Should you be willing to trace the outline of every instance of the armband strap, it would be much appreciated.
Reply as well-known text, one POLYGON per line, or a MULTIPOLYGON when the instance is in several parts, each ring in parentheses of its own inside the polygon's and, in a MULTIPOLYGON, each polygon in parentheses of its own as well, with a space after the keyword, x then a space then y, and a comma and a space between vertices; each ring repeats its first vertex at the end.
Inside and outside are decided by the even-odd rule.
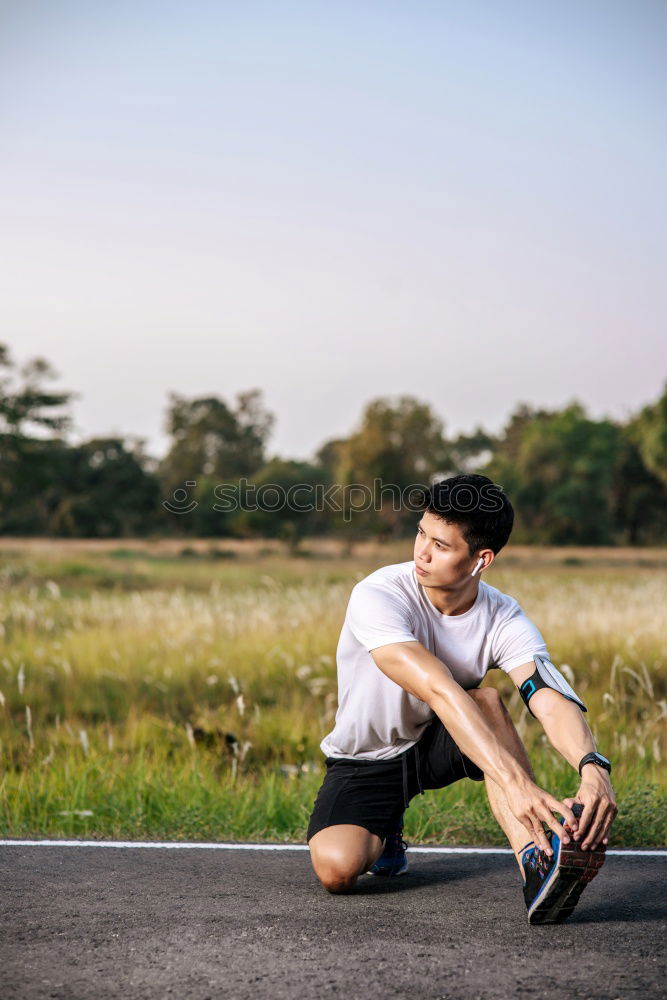
POLYGON ((534 715, 529 704, 531 698, 537 691, 543 688, 550 688, 560 693, 566 698, 578 705, 583 712, 587 711, 585 706, 560 672, 546 657, 535 655, 533 658, 536 668, 534 673, 520 685, 519 692, 528 710, 534 715))

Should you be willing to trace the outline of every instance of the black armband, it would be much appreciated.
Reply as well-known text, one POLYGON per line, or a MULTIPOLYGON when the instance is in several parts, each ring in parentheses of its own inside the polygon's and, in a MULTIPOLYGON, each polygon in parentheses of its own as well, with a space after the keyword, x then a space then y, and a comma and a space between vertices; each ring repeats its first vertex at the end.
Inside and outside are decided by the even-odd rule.
POLYGON ((529 703, 533 695, 540 689, 549 688, 561 694, 567 699, 577 704, 584 713, 588 710, 578 697, 557 668, 545 657, 536 654, 533 658, 536 666, 534 673, 520 685, 519 692, 528 710, 534 715, 529 703))

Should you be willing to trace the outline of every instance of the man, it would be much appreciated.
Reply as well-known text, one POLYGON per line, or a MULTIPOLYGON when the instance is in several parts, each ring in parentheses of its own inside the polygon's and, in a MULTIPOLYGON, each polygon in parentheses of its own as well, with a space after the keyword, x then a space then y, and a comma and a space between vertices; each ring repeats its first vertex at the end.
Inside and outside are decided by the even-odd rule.
POLYGON ((403 813, 411 798, 427 789, 444 787, 460 779, 484 780, 492 812, 512 846, 524 883, 524 895, 530 923, 558 923, 572 912, 582 890, 603 864, 609 827, 617 811, 610 781, 611 765, 597 750, 582 713, 586 709, 551 661, 541 635, 513 598, 479 580, 511 535, 514 512, 504 493, 484 476, 460 475, 437 484, 429 490, 414 545, 414 561, 385 567, 360 581, 352 591, 337 650, 339 702, 334 729, 321 743, 328 771, 316 799, 307 834, 313 868, 323 886, 332 893, 350 892, 360 874, 395 875, 406 871, 405 842, 401 839, 403 813), (507 671, 552 744, 581 775, 577 796, 561 802, 535 784, 527 754, 496 690, 477 687, 492 666, 507 671))

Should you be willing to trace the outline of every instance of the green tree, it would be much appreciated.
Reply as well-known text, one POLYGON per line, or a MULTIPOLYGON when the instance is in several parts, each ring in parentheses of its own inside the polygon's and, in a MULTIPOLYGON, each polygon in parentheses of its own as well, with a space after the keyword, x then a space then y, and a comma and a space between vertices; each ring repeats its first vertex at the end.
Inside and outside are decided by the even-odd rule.
POLYGON ((496 442, 495 438, 479 426, 472 434, 460 434, 450 442, 452 466, 452 471, 462 473, 477 473, 489 462, 493 455, 496 442))
POLYGON ((160 505, 161 491, 157 478, 144 469, 145 456, 140 442, 131 449, 124 440, 117 438, 96 438, 68 450, 64 465, 66 489, 49 517, 47 526, 50 534, 74 537, 127 537, 141 535, 155 529, 163 518, 160 505))
POLYGON ((44 384, 58 376, 46 360, 37 357, 18 368, 5 344, 0 344, 0 532, 33 534, 45 531, 51 512, 59 501, 66 480, 63 475, 68 446, 62 436, 71 426, 71 418, 66 409, 75 393, 49 391, 44 384))
POLYGON ((662 394, 657 401, 644 407, 630 422, 628 426, 628 434, 637 446, 646 469, 660 480, 667 486, 667 383, 662 394))
POLYGON ((288 544, 294 553, 303 537, 325 529, 326 519, 316 508, 316 488, 324 483, 324 471, 310 463, 283 459, 275 457, 262 468, 253 479, 253 484, 256 488, 256 501, 261 509, 243 514, 243 526, 257 535, 283 538, 288 544))
POLYGON ((623 427, 613 470, 610 499, 616 537, 625 544, 632 545, 661 543, 667 536, 667 489, 664 483, 646 468, 639 449, 623 427))
POLYGON ((597 545, 614 543, 616 527, 612 505, 614 474, 623 437, 621 429, 609 420, 596 421, 589 419, 581 404, 573 403, 563 410, 554 412, 538 411, 522 406, 513 414, 485 472, 505 489, 518 513, 514 539, 535 543, 597 545))
POLYGON ((206 397, 189 400, 171 393, 167 416, 167 429, 172 439, 168 453, 160 464, 159 475, 165 491, 170 493, 188 481, 212 480, 226 482, 255 473, 264 462, 264 449, 273 424, 273 417, 263 406, 259 389, 237 394, 235 408, 216 397, 206 397))
POLYGON ((0 459, 0 489, 2 493, 2 501, 0 505, 0 533, 10 535, 39 535, 48 533, 51 517, 63 498, 68 487, 69 461, 69 446, 61 439, 14 438, 6 436, 0 459))
POLYGON ((77 394, 70 392, 48 392, 43 385, 45 381, 57 378, 57 374, 48 362, 41 358, 34 358, 18 369, 6 344, 0 344, 0 433, 4 439, 8 438, 19 439, 38 429, 62 433, 69 429, 72 418, 63 410, 77 394), (22 384, 15 385, 18 376, 22 384))
POLYGON ((334 482, 346 488, 346 507, 362 506, 364 488, 373 494, 373 508, 360 512, 352 512, 348 526, 338 514, 332 516, 345 533, 357 534, 369 531, 383 535, 398 535, 413 518, 415 513, 405 508, 401 496, 409 486, 427 486, 435 474, 449 471, 452 466, 452 451, 445 438, 442 422, 427 404, 409 396, 395 398, 379 398, 369 403, 363 411, 359 427, 347 440, 328 443, 326 455, 321 449, 319 456, 329 461, 334 482), (356 497, 352 490, 354 486, 360 487, 356 497), (377 484, 382 486, 381 497, 377 484))
POLYGON ((339 472, 343 458, 343 451, 346 445, 346 439, 338 438, 325 442, 318 450, 315 455, 315 465, 322 470, 325 481, 330 484, 334 483, 339 472))

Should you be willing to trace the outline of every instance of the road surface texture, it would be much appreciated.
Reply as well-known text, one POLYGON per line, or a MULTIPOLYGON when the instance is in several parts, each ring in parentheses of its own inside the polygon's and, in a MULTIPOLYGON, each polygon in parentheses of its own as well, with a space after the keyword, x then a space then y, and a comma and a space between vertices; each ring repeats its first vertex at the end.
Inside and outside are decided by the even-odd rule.
POLYGON ((567 924, 548 927, 528 926, 517 870, 510 855, 412 855, 409 875, 386 882, 364 876, 354 894, 333 896, 319 887, 305 851, 239 851, 1 846, 2 910, 0 917, 0 992, 1 1000, 55 998, 59 1000, 178 998, 182 1000, 266 998, 284 1000, 303 998, 467 1000, 471 998, 655 998, 665 996, 664 949, 667 925, 664 891, 667 857, 610 856, 567 924))

